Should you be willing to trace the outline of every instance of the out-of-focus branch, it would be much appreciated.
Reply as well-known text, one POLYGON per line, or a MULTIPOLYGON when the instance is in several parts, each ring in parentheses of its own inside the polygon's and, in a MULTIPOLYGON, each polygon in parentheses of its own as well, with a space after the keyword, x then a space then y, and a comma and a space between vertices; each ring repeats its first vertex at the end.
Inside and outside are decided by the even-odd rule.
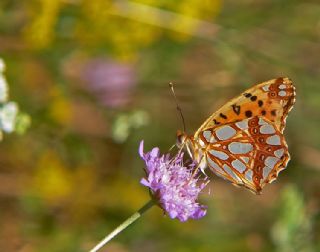
POLYGON ((129 1, 125 0, 114 1, 113 7, 109 9, 111 13, 113 15, 119 16, 141 22, 182 33, 207 39, 212 39, 220 29, 218 25, 202 20, 188 16, 174 12, 143 4, 129 1))

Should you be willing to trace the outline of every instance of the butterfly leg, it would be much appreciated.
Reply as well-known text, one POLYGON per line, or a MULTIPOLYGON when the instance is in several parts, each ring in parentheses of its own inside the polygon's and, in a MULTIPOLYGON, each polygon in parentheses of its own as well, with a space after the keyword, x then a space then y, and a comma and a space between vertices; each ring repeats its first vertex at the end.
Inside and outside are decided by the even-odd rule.
POLYGON ((206 176, 207 176, 207 175, 204 170, 205 170, 205 169, 207 166, 206 160, 204 155, 202 155, 202 156, 194 169, 192 173, 192 177, 193 177, 199 172, 199 168, 201 172, 206 176))

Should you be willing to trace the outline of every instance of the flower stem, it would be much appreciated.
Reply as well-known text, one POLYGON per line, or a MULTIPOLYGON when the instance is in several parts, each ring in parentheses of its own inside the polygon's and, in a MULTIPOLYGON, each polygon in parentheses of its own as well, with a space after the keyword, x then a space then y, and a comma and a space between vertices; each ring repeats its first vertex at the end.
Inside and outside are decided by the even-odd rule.
POLYGON ((118 234, 121 232, 134 222, 140 217, 157 202, 153 201, 155 200, 151 200, 145 204, 141 209, 136 212, 121 224, 109 234, 102 240, 92 249, 91 248, 90 252, 96 252, 100 249, 105 245, 118 234))

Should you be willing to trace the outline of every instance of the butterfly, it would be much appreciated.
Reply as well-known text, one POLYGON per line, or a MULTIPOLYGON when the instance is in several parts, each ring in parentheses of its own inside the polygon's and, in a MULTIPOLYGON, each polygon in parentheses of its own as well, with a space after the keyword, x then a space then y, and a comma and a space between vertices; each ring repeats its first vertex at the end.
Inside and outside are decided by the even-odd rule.
POLYGON ((237 97, 231 100, 211 115, 200 127, 192 137, 182 132, 178 131, 177 136, 177 145, 181 147, 185 146, 191 157, 202 171, 207 167, 217 175, 229 181, 235 185, 242 186, 259 195, 262 189, 265 185, 274 181, 278 175, 287 165, 290 158, 288 147, 283 134, 284 129, 286 125, 286 119, 295 102, 295 88, 289 78, 285 77, 280 77, 256 85, 247 90, 237 97))

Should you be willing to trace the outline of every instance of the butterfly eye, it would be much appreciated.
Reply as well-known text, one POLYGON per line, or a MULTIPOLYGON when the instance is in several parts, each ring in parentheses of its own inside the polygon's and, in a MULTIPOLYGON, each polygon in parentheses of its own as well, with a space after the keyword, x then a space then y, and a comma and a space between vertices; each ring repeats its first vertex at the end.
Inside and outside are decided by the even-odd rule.
POLYGON ((182 131, 178 130, 176 134, 176 144, 178 148, 182 147, 183 143, 184 143, 187 136, 182 131))

